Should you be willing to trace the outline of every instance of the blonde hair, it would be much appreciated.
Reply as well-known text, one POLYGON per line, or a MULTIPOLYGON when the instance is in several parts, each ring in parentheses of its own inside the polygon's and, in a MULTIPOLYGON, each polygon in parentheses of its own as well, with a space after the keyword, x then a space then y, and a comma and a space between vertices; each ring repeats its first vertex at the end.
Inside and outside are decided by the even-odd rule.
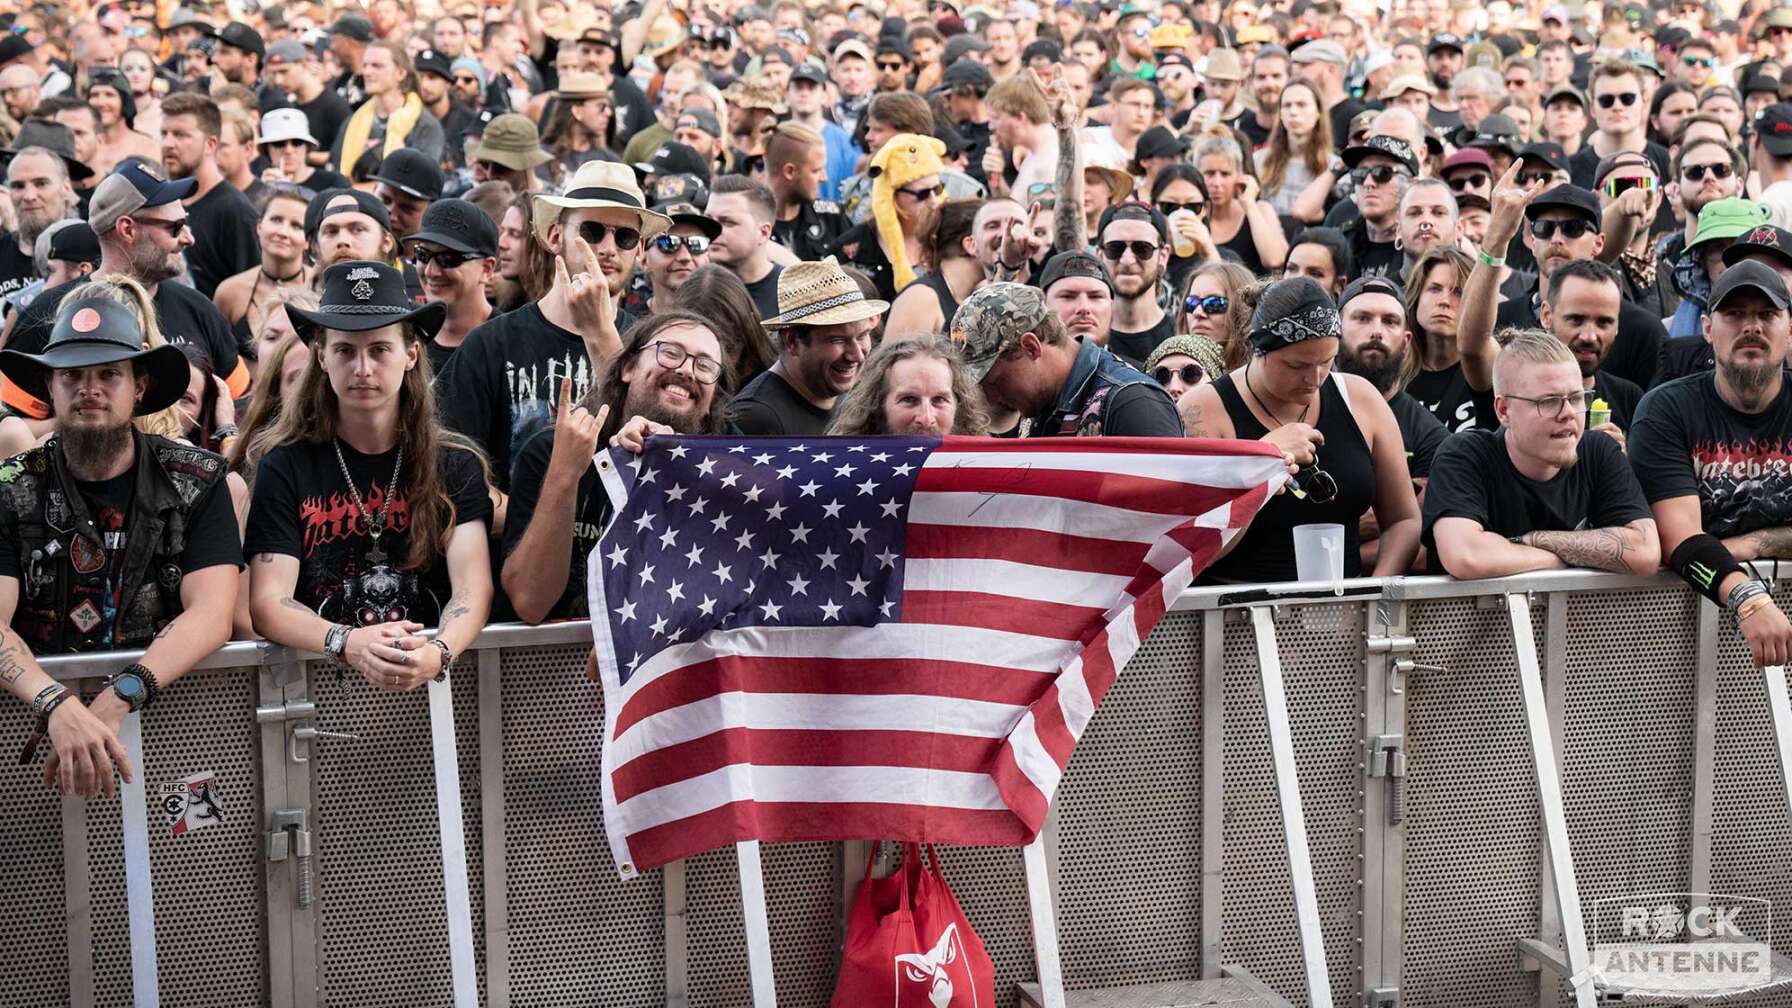
MULTIPOLYGON (((299 335, 295 331, 279 339, 268 353, 268 359, 258 361, 250 392, 250 405, 238 435, 232 442, 227 457, 231 470, 240 472, 252 490, 256 467, 261 457, 271 446, 266 435, 278 419, 285 400, 283 362, 293 347, 302 344, 299 335)), ((267 311, 282 310, 288 305, 313 311, 320 303, 318 293, 306 290, 281 290, 268 306, 267 311)), ((312 367, 313 356, 307 353, 305 368, 312 367)))
MULTIPOLYGON (((112 275, 98 279, 90 279, 71 289, 60 302, 66 304, 78 299, 103 298, 125 305, 136 316, 144 335, 144 350, 166 345, 167 341, 160 332, 152 300, 146 289, 136 280, 124 275, 112 275)), ((145 434, 178 440, 185 436, 185 424, 176 407, 172 405, 162 410, 133 418, 134 427, 145 434)))
POLYGON ((1545 365, 1562 364, 1578 367, 1577 359, 1567 345, 1554 334, 1541 329, 1528 328, 1508 330, 1502 334, 1504 341, 1497 354, 1493 371, 1493 389, 1496 396, 1505 394, 1504 387, 1510 385, 1510 370, 1523 364, 1545 365))
POLYGON ((888 339, 870 355, 854 388, 841 398, 827 433, 831 435, 861 436, 891 434, 885 423, 883 407, 894 366, 902 361, 923 358, 937 360, 948 366, 955 405, 955 419, 950 434, 979 435, 987 434, 988 414, 978 383, 971 378, 954 343, 938 333, 922 333, 888 339))
POLYGON ((989 108, 1022 117, 1034 125, 1041 125, 1050 121, 1050 112, 1045 96, 1026 74, 1016 74, 1005 79, 995 85, 985 98, 985 105, 989 108))

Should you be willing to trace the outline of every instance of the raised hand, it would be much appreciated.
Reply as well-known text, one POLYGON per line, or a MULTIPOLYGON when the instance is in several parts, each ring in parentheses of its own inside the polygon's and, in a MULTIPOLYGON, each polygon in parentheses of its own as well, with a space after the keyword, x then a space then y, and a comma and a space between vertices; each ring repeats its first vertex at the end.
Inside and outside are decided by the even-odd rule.
POLYGON ((1521 163, 1515 160, 1495 184, 1490 200, 1492 208, 1484 247, 1498 251, 1503 249, 1517 233, 1523 219, 1526 207, 1551 184, 1547 179, 1539 179, 1527 185, 1518 185, 1517 178, 1521 163))
POLYGON ((574 250, 583 261, 583 268, 577 273, 570 273, 562 256, 556 256, 556 286, 562 290, 576 330, 583 338, 588 355, 594 368, 606 362, 621 346, 615 323, 615 311, 607 279, 602 273, 596 253, 582 236, 573 235, 574 250))
POLYGON ((609 412, 608 404, 600 406, 595 416, 582 405, 576 405, 571 402, 571 379, 563 378, 560 385, 552 448, 549 464, 550 478, 577 480, 591 462, 600 438, 600 434, 609 412))

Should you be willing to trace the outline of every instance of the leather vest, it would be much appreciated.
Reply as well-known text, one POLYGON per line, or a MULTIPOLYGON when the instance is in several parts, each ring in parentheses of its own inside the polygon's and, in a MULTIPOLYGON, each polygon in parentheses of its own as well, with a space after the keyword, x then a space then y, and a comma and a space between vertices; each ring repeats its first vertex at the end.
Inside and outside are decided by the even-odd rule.
POLYGON ((1104 409, 1117 390, 1135 384, 1146 384, 1161 389, 1154 381, 1103 347, 1084 339, 1081 345, 1059 401, 1050 413, 1035 419, 1030 436, 1098 436, 1103 434, 1104 409))
POLYGON ((134 491, 123 529, 125 551, 115 613, 100 613, 93 600, 107 597, 106 580, 112 568, 106 534, 96 526, 88 503, 78 490, 56 438, 0 464, 0 533, 11 536, 23 577, 12 628, 40 655, 144 646, 181 612, 179 560, 187 542, 189 521, 195 504, 227 474, 224 459, 210 452, 135 431, 134 491))

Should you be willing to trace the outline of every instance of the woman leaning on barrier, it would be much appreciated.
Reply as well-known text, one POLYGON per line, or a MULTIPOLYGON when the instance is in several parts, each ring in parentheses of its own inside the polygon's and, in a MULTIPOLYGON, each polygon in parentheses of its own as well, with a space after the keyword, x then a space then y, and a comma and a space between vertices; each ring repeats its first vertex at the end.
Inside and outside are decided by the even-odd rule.
POLYGON ((268 435, 271 446, 259 462, 246 539, 251 565, 251 610, 256 630, 273 642, 325 654, 359 672, 377 689, 408 690, 440 677, 478 634, 487 616, 493 592, 486 538, 491 509, 483 461, 476 448, 439 428, 424 347, 446 316, 441 302, 415 307, 406 295, 402 274, 383 263, 349 260, 326 269, 319 310, 286 309, 316 357, 268 435), (430 621, 439 627, 433 640, 419 634, 430 621))

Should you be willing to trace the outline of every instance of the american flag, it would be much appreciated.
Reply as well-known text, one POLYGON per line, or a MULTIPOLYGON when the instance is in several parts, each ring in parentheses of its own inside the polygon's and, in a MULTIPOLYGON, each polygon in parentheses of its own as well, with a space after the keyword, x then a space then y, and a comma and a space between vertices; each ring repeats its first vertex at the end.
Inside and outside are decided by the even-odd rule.
POLYGON ((653 438, 638 458, 617 451, 598 459, 613 496, 627 494, 587 564, 596 653, 605 691, 604 806, 607 833, 623 877, 738 840, 905 839, 976 845, 1020 845, 1036 835, 1076 740, 1119 671, 1179 594, 1285 478, 1281 454, 1256 442, 1113 438, 1003 440, 970 438, 738 439, 653 438))

